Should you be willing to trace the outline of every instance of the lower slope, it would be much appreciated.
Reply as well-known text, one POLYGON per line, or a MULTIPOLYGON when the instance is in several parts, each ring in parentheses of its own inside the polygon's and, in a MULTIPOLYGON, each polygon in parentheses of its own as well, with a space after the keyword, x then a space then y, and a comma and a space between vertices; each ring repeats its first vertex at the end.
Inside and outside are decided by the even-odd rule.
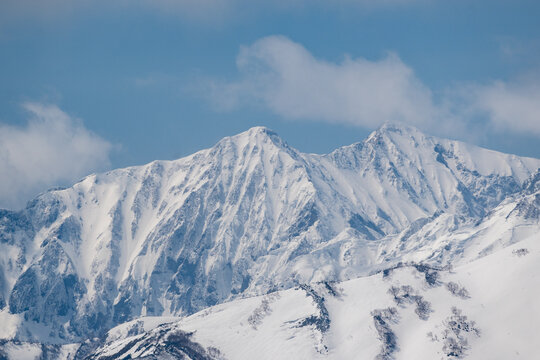
POLYGON ((137 327, 142 329, 157 319, 143 319, 119 326, 109 332, 109 338, 93 352, 91 359, 128 359, 133 358, 166 359, 173 353, 167 351, 169 335, 188 334, 190 341, 198 345, 206 357, 186 357, 194 359, 268 359, 283 358, 306 359, 398 359, 487 358, 492 359, 535 358, 537 337, 540 332, 540 313, 537 302, 540 291, 540 279, 537 275, 537 265, 540 260, 540 244, 536 234, 494 253, 466 264, 444 269, 410 263, 394 267, 370 276, 338 283, 318 283, 256 297, 238 300, 213 307, 174 322, 160 325, 149 331, 130 336, 137 327))

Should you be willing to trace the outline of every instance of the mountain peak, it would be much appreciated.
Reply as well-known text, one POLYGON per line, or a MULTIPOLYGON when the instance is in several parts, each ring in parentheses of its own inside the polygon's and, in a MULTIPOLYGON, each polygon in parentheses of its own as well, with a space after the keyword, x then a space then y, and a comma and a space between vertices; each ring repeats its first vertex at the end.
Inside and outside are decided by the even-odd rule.
POLYGON ((397 134, 401 135, 408 134, 424 134, 419 129, 413 126, 398 122, 386 122, 378 128, 374 133, 385 134, 397 134))
POLYGON ((384 144, 391 144, 398 145, 400 148, 408 144, 407 147, 412 146, 412 150, 417 147, 419 143, 423 143, 431 137, 423 133, 423 132, 412 126, 397 122, 387 122, 371 133, 364 141, 364 145, 374 146, 378 148, 384 144))
POLYGON ((257 126, 249 129, 236 135, 224 138, 218 143, 217 147, 233 145, 237 147, 242 148, 246 146, 266 146, 268 145, 277 147, 283 149, 292 149, 275 131, 263 126, 257 126))
POLYGON ((244 132, 250 135, 260 135, 258 134, 264 135, 277 136, 277 133, 270 129, 264 126, 256 126, 254 127, 253 127, 244 132))
POLYGON ((232 137, 235 138, 242 138, 255 139, 259 141, 261 140, 265 140, 269 139, 274 142, 278 141, 280 143, 284 143, 280 136, 274 131, 264 126, 256 126, 247 130, 232 137))

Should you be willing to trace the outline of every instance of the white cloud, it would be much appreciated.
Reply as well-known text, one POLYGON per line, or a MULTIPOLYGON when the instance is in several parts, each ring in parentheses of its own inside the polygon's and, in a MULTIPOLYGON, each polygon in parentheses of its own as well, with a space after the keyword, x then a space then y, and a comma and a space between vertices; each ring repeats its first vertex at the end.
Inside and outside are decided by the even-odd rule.
POLYGON ((434 104, 431 92, 395 54, 389 54, 379 61, 371 61, 361 58, 353 59, 347 58, 340 63, 327 62, 316 58, 300 45, 282 36, 271 36, 259 40, 252 45, 242 48, 237 59, 240 80, 230 83, 211 82, 210 87, 210 96, 218 107, 226 110, 247 103, 255 101, 264 105, 277 114, 290 119, 307 119, 356 125, 370 128, 375 127, 387 121, 400 121, 424 127, 440 119, 443 114, 442 110, 434 104))
POLYGON ((0 124, 0 185, 0 208, 19 208, 33 196, 49 187, 74 181, 95 170, 110 166, 109 155, 112 147, 110 143, 86 129, 81 121, 72 118, 56 106, 36 103, 28 103, 23 105, 30 115, 28 123, 23 127, 18 127, 0 124))
POLYGON ((474 110, 486 113, 490 122, 500 131, 509 131, 517 133, 530 134, 540 136, 540 82, 512 83, 506 83, 501 81, 497 81, 488 85, 473 87, 471 94, 473 99, 472 106, 474 110))
POLYGON ((250 104, 259 104, 286 119, 299 119, 348 124, 368 128, 375 128, 387 121, 399 121, 414 125, 435 134, 471 139, 476 133, 485 133, 485 121, 481 131, 478 120, 483 117, 492 130, 540 135, 540 82, 512 83, 496 82, 486 85, 475 84, 450 88, 435 100, 432 92, 396 54, 390 54, 376 62, 360 58, 347 58, 338 64, 316 58, 301 45, 281 36, 271 36, 259 40, 250 46, 242 47, 237 58, 238 80, 230 82, 209 81, 204 89, 205 93, 219 110, 229 110, 250 104))

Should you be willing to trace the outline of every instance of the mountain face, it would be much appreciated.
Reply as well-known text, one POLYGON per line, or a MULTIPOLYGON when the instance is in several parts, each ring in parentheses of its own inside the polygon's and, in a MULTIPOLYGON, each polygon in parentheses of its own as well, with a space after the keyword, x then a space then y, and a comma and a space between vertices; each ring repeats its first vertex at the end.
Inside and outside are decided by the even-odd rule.
POLYGON ((403 359, 427 360, 440 359, 537 359, 538 322, 539 318, 537 302, 540 286, 540 279, 537 275, 540 256, 540 244, 537 236, 527 238, 489 255, 455 267, 451 270, 423 265, 405 265, 385 270, 373 275, 337 283, 327 282, 299 286, 261 296, 237 300, 212 307, 183 319, 159 318, 142 318, 119 326, 111 330, 101 345, 94 349, 88 359, 169 359, 183 350, 189 359, 374 359, 378 360, 403 359))
MULTIPOLYGON (((6 326, 0 332, 0 338, 63 344, 100 336, 116 325, 142 317, 159 316, 184 316, 226 301, 323 281, 345 281, 405 263, 419 263, 442 267, 482 257, 539 232, 540 200, 540 160, 498 153, 455 141, 427 136, 416 129, 400 125, 385 125, 360 143, 340 148, 327 155, 304 154, 289 146, 273 132, 261 127, 224 139, 211 148, 175 161, 161 161, 89 176, 70 188, 51 190, 32 200, 23 211, 0 211, 0 319, 6 326)), ((178 333, 190 349, 213 353, 190 340, 188 335, 178 333)))

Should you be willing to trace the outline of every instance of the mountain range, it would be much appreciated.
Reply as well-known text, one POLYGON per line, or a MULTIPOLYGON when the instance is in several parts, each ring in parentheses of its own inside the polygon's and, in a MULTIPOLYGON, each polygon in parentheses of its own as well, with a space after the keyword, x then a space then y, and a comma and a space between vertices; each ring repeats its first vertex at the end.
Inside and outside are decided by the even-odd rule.
MULTIPOLYGON (((540 159, 519 157, 429 135, 403 124, 385 124, 364 140, 324 155, 300 153, 268 128, 258 127, 220 141, 213 147, 178 160, 162 161, 90 175, 69 188, 53 189, 39 195, 20 211, 0 210, 0 358, 154 358, 229 359, 280 358, 292 353, 294 358, 460 358, 470 354, 490 354, 488 347, 496 349, 503 335, 486 330, 497 326, 490 311, 498 309, 510 319, 523 317, 524 305, 532 305, 531 316, 540 325, 540 313, 532 302, 539 283, 535 275, 540 229, 540 159), (503 298, 521 293, 521 299, 504 303, 503 298), (534 284, 529 292, 523 290, 525 282, 534 284), (466 317, 476 315, 483 327, 466 317)), ((507 334, 507 344, 513 344, 539 330, 520 321, 518 331, 507 334)), ((493 352, 491 358, 508 358, 513 345, 493 352)), ((532 354, 531 349, 524 345, 522 352, 532 354)))

